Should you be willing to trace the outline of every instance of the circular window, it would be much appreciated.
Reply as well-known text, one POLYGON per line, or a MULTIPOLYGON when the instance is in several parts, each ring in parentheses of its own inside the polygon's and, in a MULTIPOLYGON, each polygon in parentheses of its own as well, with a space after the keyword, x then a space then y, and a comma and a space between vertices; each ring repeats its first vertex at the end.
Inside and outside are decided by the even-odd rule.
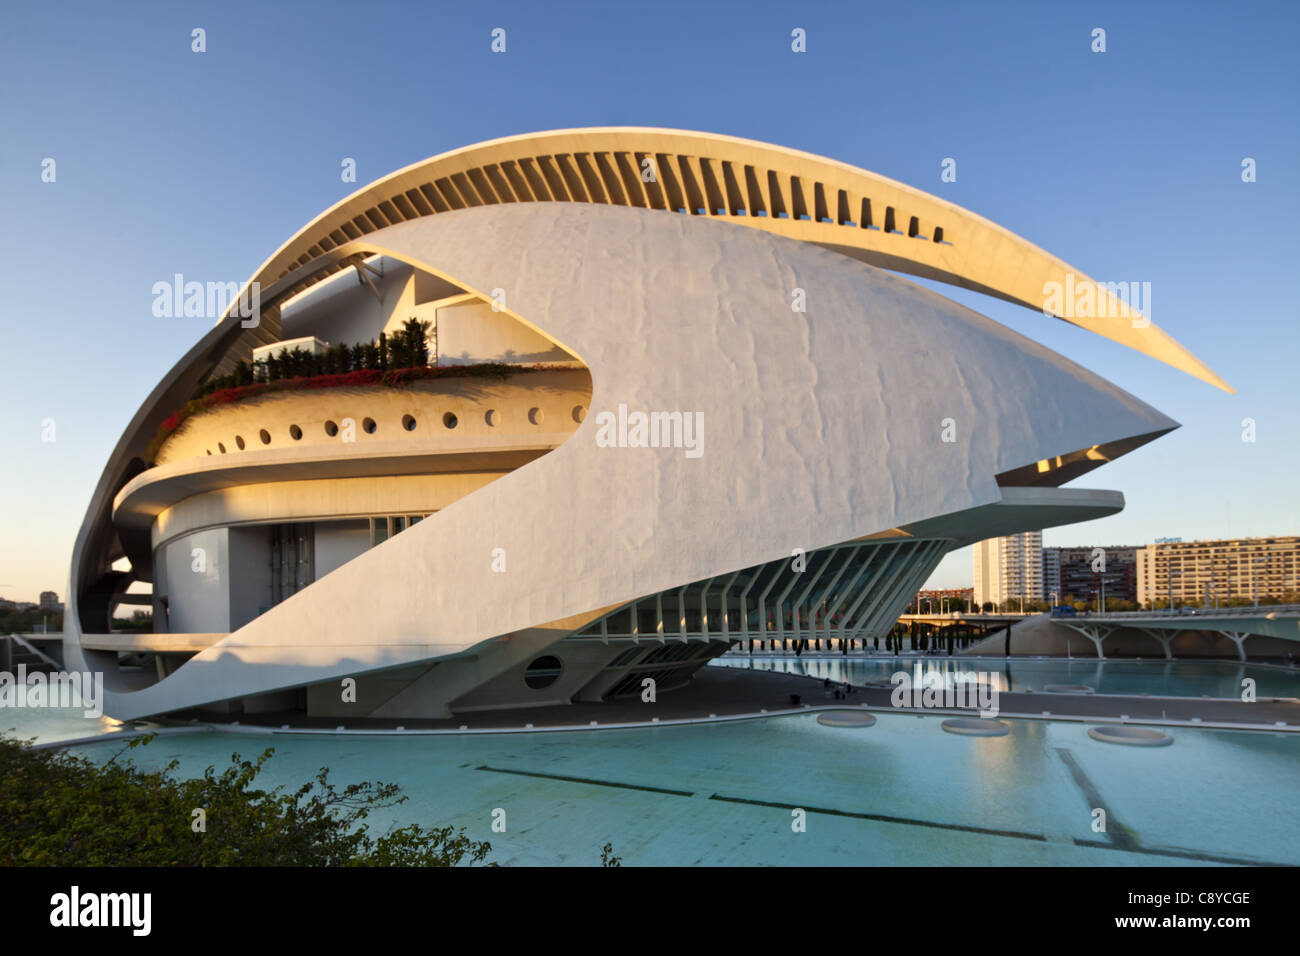
POLYGON ((295 424, 289 426, 289 432, 294 441, 301 440, 303 434, 301 428, 295 424))
POLYGON ((529 689, 543 689, 552 685, 559 679, 563 668, 562 662, 555 656, 548 655, 537 658, 528 665, 524 673, 524 680, 529 689))
POLYGON ((245 443, 241 436, 237 435, 235 439, 237 446, 239 450, 243 450, 245 447, 245 443))
POLYGON ((260 439, 263 444, 270 444, 271 440, 271 437, 269 433, 266 429, 261 429, 259 433, 260 439))
POLYGON ((412 431, 417 427, 417 420, 412 416, 408 414, 403 416, 402 423, 405 430, 412 431))
POLYGON ((333 420, 327 420, 324 424, 324 430, 328 436, 333 437, 338 434, 338 426, 333 420))
POLYGON ((219 452, 222 454, 226 454, 226 449, 223 443, 218 443, 219 452))
POLYGON ((586 408, 582 405, 575 405, 572 410, 572 417, 575 422, 580 423, 586 418, 586 408))
POLYGON ((454 413, 448 412, 443 415, 443 423, 446 428, 453 429, 458 426, 458 418, 454 413))
POLYGON ((531 424, 540 425, 544 419, 544 415, 541 409, 537 407, 532 407, 528 414, 528 418, 531 424))
POLYGON ((494 409, 489 409, 485 414, 485 422, 490 427, 495 427, 499 421, 499 413, 494 409))
POLYGON ((374 420, 370 418, 365 418, 362 424, 363 430, 368 434, 372 434, 376 431, 377 426, 374 420))

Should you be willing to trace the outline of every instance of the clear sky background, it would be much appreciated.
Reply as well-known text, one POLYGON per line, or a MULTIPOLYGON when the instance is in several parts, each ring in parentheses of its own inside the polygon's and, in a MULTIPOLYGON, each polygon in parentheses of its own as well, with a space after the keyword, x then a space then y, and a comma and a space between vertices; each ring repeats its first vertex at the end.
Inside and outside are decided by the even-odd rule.
MULTIPOLYGON (((739 135, 814 152, 901 180, 986 216, 1102 281, 1152 282, 1152 318, 1240 390, 1235 397, 1102 338, 1010 304, 941 286, 940 291, 1074 359, 1183 423, 1183 428, 1077 482, 1124 491, 1128 508, 1117 517, 1045 532, 1045 544, 1138 544, 1158 536, 1207 537, 1293 533, 1300 452, 1297 282, 1300 278, 1299 3, 634 3, 11 3, 0 23, 0 356, 0 596, 32 601, 46 587, 64 595, 70 551, 104 461, 146 394, 211 324, 206 320, 153 318, 151 286, 178 273, 200 281, 245 281, 290 234, 357 186, 441 151, 504 135, 598 124, 665 126, 739 135), (357 159, 357 185, 340 181, 342 158, 357 159), (939 181, 944 157, 957 159, 957 182, 939 181), (494 27, 507 29, 505 54, 489 51, 494 27), (791 53, 793 28, 807 30, 807 53, 791 53), (207 53, 191 52, 192 28, 206 29, 207 53), (1241 182, 1242 158, 1257 160, 1257 182, 1241 182), (1093 28, 1106 29, 1106 53, 1090 52, 1093 28), (56 159, 57 182, 40 181, 44 158, 56 159), (1242 419, 1256 420, 1256 442, 1242 442, 1242 419), (44 420, 55 421, 55 441, 42 441, 44 420)), ((969 548, 946 559, 930 586, 970 584, 969 548)))

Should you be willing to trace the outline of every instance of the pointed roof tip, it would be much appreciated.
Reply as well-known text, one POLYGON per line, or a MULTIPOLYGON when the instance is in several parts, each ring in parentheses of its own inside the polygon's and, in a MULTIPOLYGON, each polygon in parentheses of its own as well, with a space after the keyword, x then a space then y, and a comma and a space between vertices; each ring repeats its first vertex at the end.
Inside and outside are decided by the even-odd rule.
POLYGON ((1236 395, 1236 389, 1229 384, 1189 350, 1166 332, 1155 325, 1150 325, 1148 329, 1153 330, 1163 337, 1171 348, 1156 350, 1144 350, 1147 354, 1211 385, 1231 395, 1236 395))
POLYGON ((1188 354, 1192 361, 1179 363, 1171 362, 1166 363, 1230 395, 1235 395, 1237 390, 1189 353, 1188 354))
POLYGON ((1145 354, 1219 389, 1230 395, 1235 395, 1237 390, 1218 375, 1196 356, 1169 336, 1168 340, 1176 346, 1179 354, 1172 356, 1164 356, 1145 350, 1145 354))
MULTIPOLYGON (((1056 314, 1061 320, 1125 346, 1201 380, 1229 394, 1236 395, 1236 390, 1180 342, 1138 310, 1133 309, 1121 300, 1115 299, 1109 311, 1103 311, 1101 315, 1084 318, 1056 314), (1115 324, 1114 318, 1124 318, 1124 323, 1115 324)), ((1080 275, 1079 281, 1100 285, 1087 277, 1080 275)))
POLYGON ((1232 386, 1215 374, 1210 372, 1209 376, 1204 379, 1211 384, 1230 395, 1237 395, 1237 390, 1232 386))

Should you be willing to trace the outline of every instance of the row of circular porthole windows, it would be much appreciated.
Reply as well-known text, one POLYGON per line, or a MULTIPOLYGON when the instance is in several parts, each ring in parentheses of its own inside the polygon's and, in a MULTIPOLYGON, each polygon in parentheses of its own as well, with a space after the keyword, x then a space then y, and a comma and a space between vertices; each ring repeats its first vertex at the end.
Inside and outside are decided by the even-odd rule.
MULTIPOLYGON (((545 418, 544 412, 538 407, 532 407, 528 413, 528 421, 535 426, 540 426, 545 418)), ((456 428, 460 421, 454 412, 446 412, 442 417, 443 426, 449 430, 456 428)), ((488 409, 484 415, 484 421, 490 427, 496 427, 500 422, 500 413, 494 409, 488 409)), ((407 413, 401 420, 402 429, 413 432, 418 426, 417 418, 407 413)), ((586 417, 586 408, 582 405, 575 405, 571 411, 571 416, 575 423, 581 423, 586 417)), ((366 434, 374 434, 379 427, 374 419, 367 417, 362 420, 361 427, 366 434)), ((334 420, 328 420, 324 422, 324 431, 330 437, 336 437, 340 430, 339 426, 334 420)), ((296 424, 290 424, 289 429, 290 436, 295 442, 303 438, 303 430, 296 424)), ((259 430, 259 437, 262 445, 270 445, 272 438, 270 432, 264 428, 259 430)), ((242 436, 236 434, 235 443, 238 450, 244 450, 247 446, 242 436)), ((223 442, 218 442, 217 446, 220 454, 225 454, 227 450, 223 442)), ((213 454, 209 448, 207 455, 213 454)))

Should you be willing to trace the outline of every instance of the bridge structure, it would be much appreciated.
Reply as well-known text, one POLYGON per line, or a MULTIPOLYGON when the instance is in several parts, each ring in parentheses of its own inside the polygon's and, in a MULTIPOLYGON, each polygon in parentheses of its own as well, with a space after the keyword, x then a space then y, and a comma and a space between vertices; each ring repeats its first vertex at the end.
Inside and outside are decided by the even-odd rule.
POLYGON ((1173 659, 1170 643, 1179 634, 1190 630, 1220 634, 1233 642, 1242 661, 1246 660, 1244 645, 1246 639, 1252 636, 1262 636, 1300 642, 1300 604, 1256 607, 1232 607, 1108 613, 1091 613, 1078 617, 1052 616, 1052 622, 1072 629, 1092 642, 1096 649, 1098 658, 1104 658, 1103 643, 1110 636, 1122 629, 1137 630, 1157 640, 1163 648, 1167 659, 1173 659))
POLYGON ((29 671, 53 669, 57 671, 61 666, 62 633, 35 632, 21 635, 16 633, 0 634, 0 672, 13 674, 20 664, 26 666, 29 671), (51 644, 55 645, 52 651, 51 644))
POLYGON ((996 629, 1035 616, 1035 613, 977 613, 949 612, 945 613, 904 614, 899 616, 898 621, 904 624, 918 623, 941 627, 959 625, 991 628, 996 629))
POLYGON ((998 631, 1009 630, 1014 625, 1033 616, 1037 613, 1013 613, 950 612, 940 613, 903 614, 898 619, 898 624, 906 628, 913 637, 928 636, 941 640, 953 636, 985 638, 998 631))

